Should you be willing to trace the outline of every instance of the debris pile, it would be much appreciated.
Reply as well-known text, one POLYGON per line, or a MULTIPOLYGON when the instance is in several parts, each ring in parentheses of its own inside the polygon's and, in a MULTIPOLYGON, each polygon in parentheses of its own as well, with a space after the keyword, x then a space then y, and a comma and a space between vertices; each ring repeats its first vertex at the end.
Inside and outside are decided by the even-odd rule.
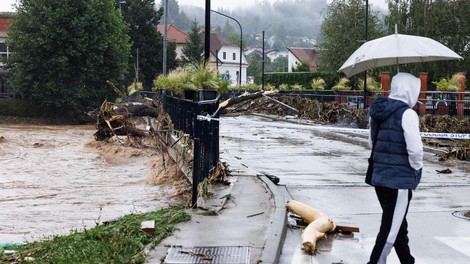
POLYGON ((323 124, 344 124, 350 126, 361 128, 367 128, 368 124, 367 114, 367 110, 334 102, 324 102, 300 96, 277 96, 276 99, 283 104, 281 104, 276 102, 265 96, 250 100, 242 101, 227 108, 225 112, 234 112, 239 113, 246 112, 250 112, 270 114, 282 116, 294 115, 300 118, 323 124), (294 108, 299 111, 291 109, 294 108))
MULTIPOLYGON (((321 124, 332 124, 356 128, 368 128, 368 114, 367 109, 358 109, 357 107, 335 102, 323 102, 297 95, 293 96, 276 96, 276 101, 260 93, 261 96, 251 97, 247 100, 239 100, 227 107, 223 112, 241 113, 245 112, 254 113, 259 113, 282 116, 294 116, 300 119, 306 119, 321 124)), ((467 134, 470 129, 470 118, 458 118, 449 116, 429 115, 420 116, 420 130, 423 132, 467 134)), ((470 160, 470 140, 460 139, 432 139, 426 138, 422 140, 427 144, 442 147, 447 147, 447 153, 440 156, 441 161, 451 159, 466 160, 470 160)))
MULTIPOLYGON (((426 115, 420 117, 420 129, 422 132, 445 133, 468 134, 470 130, 470 118, 457 118, 446 115, 442 116, 438 115, 426 115)), ((462 139, 424 139, 425 142, 430 145, 435 145, 441 147, 447 147, 447 153, 440 155, 440 160, 442 161, 450 159, 465 160, 470 160, 470 140, 462 139)))

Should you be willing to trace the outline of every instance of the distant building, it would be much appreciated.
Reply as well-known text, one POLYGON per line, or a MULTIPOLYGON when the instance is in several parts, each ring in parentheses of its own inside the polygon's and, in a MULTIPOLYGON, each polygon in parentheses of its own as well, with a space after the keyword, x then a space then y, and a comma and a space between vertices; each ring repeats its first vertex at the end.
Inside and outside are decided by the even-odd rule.
POLYGON ((10 19, 12 19, 8 16, 0 14, 0 58, 1 58, 0 62, 0 66, 1 68, 4 64, 5 59, 8 57, 9 53, 9 49, 5 42, 6 42, 7 36, 8 31, 10 27, 10 19))
MULTIPOLYGON (((188 34, 184 32, 175 26, 171 24, 167 26, 167 38, 169 42, 174 42, 176 45, 176 58, 180 60, 181 58, 182 60, 183 53, 183 49, 189 42, 189 38, 188 34)), ((158 24, 157 29, 161 34, 163 37, 164 35, 164 25, 159 25, 158 24)))
POLYGON ((211 34, 210 37, 210 67, 216 68, 218 72, 224 76, 230 76, 231 85, 235 87, 238 83, 238 79, 241 75, 241 83, 243 85, 247 84, 247 70, 248 64, 244 54, 240 54, 240 46, 236 45, 225 39, 215 34, 211 34), (241 74, 240 73, 240 56, 242 56, 242 65, 241 74))
POLYGON ((313 72, 317 70, 317 64, 318 50, 314 48, 296 48, 290 47, 292 48, 287 48, 288 52, 288 72, 292 72, 292 70, 298 67, 302 62, 306 62, 309 66, 309 72, 313 72))
POLYGON ((271 50, 265 51, 267 58, 269 58, 271 62, 274 62, 277 58, 282 57, 288 57, 288 51, 286 50, 280 50, 275 49, 271 50))
POLYGON ((262 49, 258 48, 249 48, 247 49, 243 52, 245 56, 246 57, 248 58, 254 56, 262 56, 262 49))
POLYGON ((13 92, 9 88, 7 77, 7 72, 4 68, 6 60, 11 52, 5 42, 6 42, 7 36, 10 26, 11 19, 11 15, 5 14, 0 14, 0 98, 5 97, 9 97, 14 96, 13 92))

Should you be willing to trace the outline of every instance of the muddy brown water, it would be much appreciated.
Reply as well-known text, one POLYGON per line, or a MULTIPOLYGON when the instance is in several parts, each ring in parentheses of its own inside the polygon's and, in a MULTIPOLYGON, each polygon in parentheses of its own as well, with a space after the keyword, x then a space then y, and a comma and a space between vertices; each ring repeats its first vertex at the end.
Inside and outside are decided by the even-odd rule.
MULTIPOLYGON (((94 126, 52 126, 0 125, 0 243, 22 242, 45 239, 54 235, 68 234, 73 230, 93 227, 98 223, 113 220, 127 214, 144 212, 183 203, 184 198, 180 196, 181 190, 176 190, 173 184, 154 178, 175 168, 162 165, 161 152, 153 147, 141 148, 126 146, 126 139, 122 138, 113 142, 96 142, 93 138, 94 126)), ((177 178, 185 189, 184 179, 177 178)))

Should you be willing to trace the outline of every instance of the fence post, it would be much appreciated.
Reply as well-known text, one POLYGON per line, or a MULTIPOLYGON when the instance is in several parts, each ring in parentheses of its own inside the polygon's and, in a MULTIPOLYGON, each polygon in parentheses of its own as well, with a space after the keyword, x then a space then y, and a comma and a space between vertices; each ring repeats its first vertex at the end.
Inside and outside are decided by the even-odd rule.
POLYGON ((418 107, 418 115, 422 114, 425 115, 426 113, 426 101, 427 83, 427 79, 428 73, 423 72, 419 74, 419 76, 421 83, 419 98, 419 101, 423 104, 419 104, 418 107))
POLYGON ((466 81, 466 76, 464 75, 462 75, 462 77, 458 79, 458 81, 460 85, 460 91, 457 95, 457 114, 459 117, 463 117, 464 115, 464 103, 465 97, 466 81))
POLYGON ((382 72, 381 75, 381 82, 382 96, 388 96, 389 92, 390 82, 390 73, 388 72, 382 72))
POLYGON ((200 154, 199 156, 200 150, 200 140, 199 138, 195 138, 193 139, 194 143, 194 147, 193 164, 193 172, 192 179, 193 177, 192 186, 192 200, 191 207, 194 208, 197 206, 198 194, 198 188, 200 177, 200 154))

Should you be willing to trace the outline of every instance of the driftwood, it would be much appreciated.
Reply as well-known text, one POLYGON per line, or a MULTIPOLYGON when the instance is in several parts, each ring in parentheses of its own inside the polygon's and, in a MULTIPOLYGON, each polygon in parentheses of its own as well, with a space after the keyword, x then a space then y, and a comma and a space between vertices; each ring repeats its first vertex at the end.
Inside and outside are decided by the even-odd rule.
POLYGON ((123 92, 118 89, 111 81, 107 80, 106 82, 113 90, 113 91, 123 98, 127 97, 123 94, 123 92))
POLYGON ((297 201, 291 200, 286 205, 287 209, 291 212, 299 216, 303 219, 309 223, 302 233, 302 246, 304 251, 309 254, 314 254, 316 246, 316 241, 325 237, 327 232, 331 232, 335 231, 336 225, 332 218, 320 211, 303 203, 297 201))
POLYGON ((236 104, 249 100, 253 100, 264 96, 269 96, 278 93, 278 91, 260 91, 258 92, 252 93, 246 92, 241 95, 240 96, 228 99, 223 102, 219 104, 219 110, 222 114, 225 110, 225 109, 236 104))
POLYGON ((96 141, 103 141, 115 136, 127 136, 137 138, 149 136, 151 134, 146 130, 137 128, 131 120, 131 117, 141 117, 145 116, 158 118, 159 110, 152 105, 141 103, 127 103, 115 104, 107 102, 104 102, 100 108, 97 118, 97 131, 94 135, 96 141))

